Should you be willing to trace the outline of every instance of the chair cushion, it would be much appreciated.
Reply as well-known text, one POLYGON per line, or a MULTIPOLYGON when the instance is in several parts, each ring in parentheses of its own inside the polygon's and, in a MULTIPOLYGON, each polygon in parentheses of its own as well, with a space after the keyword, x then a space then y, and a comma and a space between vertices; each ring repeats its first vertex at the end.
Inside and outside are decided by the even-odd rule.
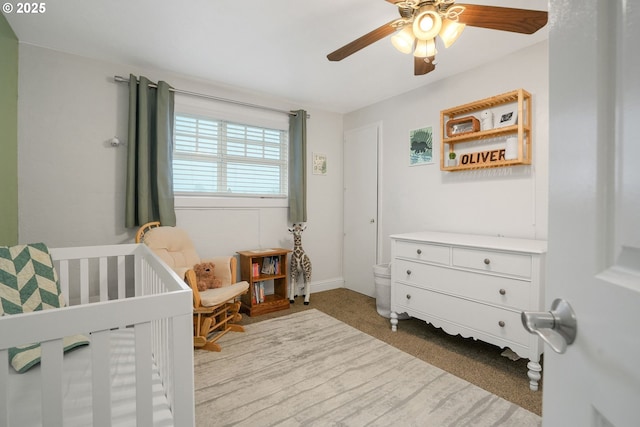
POLYGON ((201 305, 205 307, 212 307, 231 300, 247 291, 249 286, 249 282, 243 281, 228 286, 207 290, 199 293, 201 300, 201 305))
POLYGON ((192 266, 201 262, 193 244, 186 231, 177 227, 163 226, 148 230, 144 235, 143 242, 169 266, 177 272, 182 269, 182 277, 184 277, 184 269, 192 268, 192 266))
MULTIPOLYGON (((9 247, 0 245, 0 315, 10 315, 63 307, 66 305, 63 297, 54 265, 46 245, 42 243, 26 244, 9 247)), ((23 373, 40 362, 41 354, 40 343, 36 343, 9 348, 9 359, 16 372, 23 373)), ((81 334, 63 338, 63 346, 65 352, 77 347, 90 344, 87 338, 81 334)))

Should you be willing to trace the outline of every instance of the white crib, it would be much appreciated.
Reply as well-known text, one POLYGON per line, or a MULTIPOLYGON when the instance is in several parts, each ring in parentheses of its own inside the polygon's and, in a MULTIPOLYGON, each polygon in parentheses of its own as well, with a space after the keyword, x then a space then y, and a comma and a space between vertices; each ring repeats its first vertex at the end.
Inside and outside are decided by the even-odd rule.
POLYGON ((193 307, 191 289, 144 245, 127 244, 123 245, 50 249, 68 307, 0 317, 0 427, 26 425, 24 419, 16 415, 21 408, 28 419, 35 416, 41 426, 91 425, 96 426, 128 425, 133 426, 191 426, 195 425, 192 326, 193 307), (8 361, 8 348, 40 341, 42 353, 40 365, 23 374, 15 373, 8 361), (88 346, 63 354, 62 337, 83 333, 91 341, 88 346), (71 368, 74 359, 86 359, 82 368, 71 368), (68 369, 86 372, 79 381, 77 373, 67 374, 68 369), (124 365, 114 366, 114 359, 122 359, 124 365), (113 348, 122 343, 130 349, 113 348), (70 395, 76 395, 75 402, 69 402, 70 395))

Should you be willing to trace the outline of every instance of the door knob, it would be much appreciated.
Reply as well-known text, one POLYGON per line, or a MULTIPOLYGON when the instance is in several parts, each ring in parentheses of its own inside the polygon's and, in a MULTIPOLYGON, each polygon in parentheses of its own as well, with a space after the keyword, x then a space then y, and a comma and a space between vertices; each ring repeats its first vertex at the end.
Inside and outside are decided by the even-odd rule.
POLYGON ((375 219, 371 218, 373 219, 370 219, 370 223, 375 223, 375 219))
POLYGON ((551 310, 547 312, 528 312, 524 311, 520 314, 523 325, 528 332, 540 336, 556 353, 563 354, 566 350, 567 346, 574 342, 577 334, 577 322, 575 314, 572 308, 568 302, 562 299, 557 299, 552 302, 551 310))

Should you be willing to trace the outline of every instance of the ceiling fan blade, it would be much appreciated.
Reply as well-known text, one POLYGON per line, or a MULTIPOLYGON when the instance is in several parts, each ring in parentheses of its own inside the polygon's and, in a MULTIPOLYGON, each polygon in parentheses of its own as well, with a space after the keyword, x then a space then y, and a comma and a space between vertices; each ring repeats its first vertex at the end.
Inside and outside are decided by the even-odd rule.
POLYGON ((434 65, 435 56, 426 58, 430 61, 428 62, 425 61, 425 58, 419 57, 414 57, 414 75, 418 76, 419 75, 423 75, 435 70, 435 63, 434 65))
POLYGON ((511 8, 468 4, 459 4, 455 4, 466 8, 459 16, 459 22, 470 26, 527 34, 532 34, 546 25, 548 18, 548 13, 544 11, 511 8))
POLYGON ((392 25, 398 20, 394 19, 388 23, 383 25, 372 31, 351 42, 331 53, 326 56, 331 61, 339 61, 345 58, 383 38, 395 32, 397 28, 392 25))

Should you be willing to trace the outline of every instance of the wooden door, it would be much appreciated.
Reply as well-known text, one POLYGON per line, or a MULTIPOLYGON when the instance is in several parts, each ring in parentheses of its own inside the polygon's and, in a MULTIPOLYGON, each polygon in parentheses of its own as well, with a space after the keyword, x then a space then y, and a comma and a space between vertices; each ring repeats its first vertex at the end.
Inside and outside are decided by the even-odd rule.
POLYGON ((640 426, 640 236, 640 145, 638 127, 640 120, 640 59, 637 48, 640 41, 640 2, 617 0, 555 0, 549 3, 550 17, 550 154, 549 229, 546 303, 548 308, 554 298, 563 298, 573 306, 577 320, 577 339, 563 355, 557 354, 545 347, 543 378, 543 426, 640 426))
POLYGON ((344 273, 345 287, 369 296, 375 296, 375 288, 373 274, 373 266, 377 263, 378 243, 378 173, 379 127, 376 123, 368 126, 345 132, 344 165, 344 264, 343 269, 344 273))

